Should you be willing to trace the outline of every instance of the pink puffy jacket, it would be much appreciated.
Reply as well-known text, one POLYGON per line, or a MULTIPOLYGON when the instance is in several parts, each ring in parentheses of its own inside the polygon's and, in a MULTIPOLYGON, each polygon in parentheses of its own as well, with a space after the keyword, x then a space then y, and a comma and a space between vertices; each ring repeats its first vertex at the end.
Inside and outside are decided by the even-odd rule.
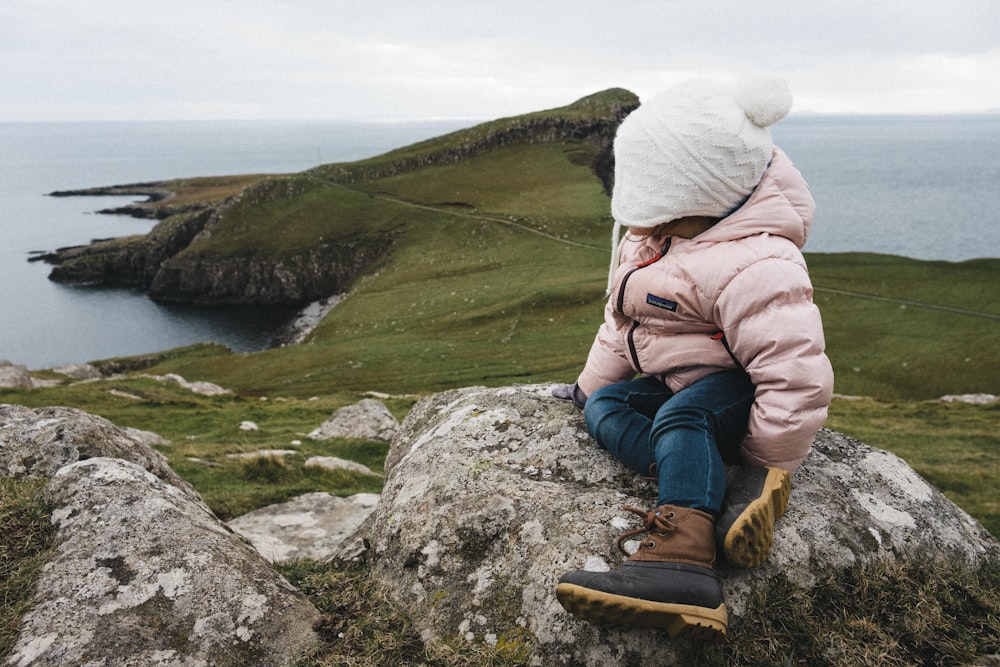
POLYGON ((620 247, 621 260, 601 325, 578 383, 587 396, 602 386, 634 378, 636 373, 656 376, 675 392, 712 373, 736 367, 721 338, 721 333, 756 387, 756 396, 742 450, 745 462, 794 470, 809 452, 813 438, 825 420, 833 386, 833 371, 824 351, 825 344, 820 313, 812 301, 812 287, 800 249, 805 243, 816 208, 805 181, 786 155, 776 148, 771 165, 748 201, 735 212, 692 239, 658 236, 624 240, 620 247))

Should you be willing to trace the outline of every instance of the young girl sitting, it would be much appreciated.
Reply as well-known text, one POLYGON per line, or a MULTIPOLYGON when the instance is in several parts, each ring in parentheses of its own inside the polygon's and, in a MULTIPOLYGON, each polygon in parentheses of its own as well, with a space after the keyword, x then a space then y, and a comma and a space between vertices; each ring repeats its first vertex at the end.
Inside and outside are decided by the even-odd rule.
POLYGON ((571 571, 561 578, 556 591, 561 604, 574 615, 597 624, 663 627, 670 634, 726 634, 727 612, 715 573, 716 533, 724 555, 737 566, 757 566, 770 548, 773 521, 785 511, 791 473, 802 462, 826 416, 833 383, 819 311, 812 301, 812 287, 801 251, 813 222, 814 204, 805 181, 765 129, 789 113, 792 99, 783 81, 761 78, 735 90, 701 80, 681 84, 641 105, 622 122, 615 139, 615 179, 611 207, 615 225, 606 314, 576 385, 559 387, 552 393, 582 406, 588 430, 595 440, 637 473, 656 476, 659 492, 655 510, 628 509, 643 517, 643 528, 623 535, 619 542, 643 531, 649 535, 618 569, 607 572, 571 571), (628 231, 619 245, 620 226, 628 231))

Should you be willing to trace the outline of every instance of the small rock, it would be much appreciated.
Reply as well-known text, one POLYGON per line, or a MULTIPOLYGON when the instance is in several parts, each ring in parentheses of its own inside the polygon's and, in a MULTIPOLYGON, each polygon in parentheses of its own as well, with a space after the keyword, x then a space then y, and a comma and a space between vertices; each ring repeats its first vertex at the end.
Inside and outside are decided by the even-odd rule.
POLYGON ((140 396, 116 389, 111 389, 108 393, 115 396, 129 399, 134 400, 144 400, 140 396))
POLYGON ((253 452, 236 453, 227 455, 227 458, 234 459, 276 458, 297 454, 298 452, 294 450, 288 450, 269 449, 265 450, 260 450, 253 452))
POLYGON ((273 562, 304 558, 322 560, 339 550, 343 542, 374 510, 379 498, 378 494, 364 493, 342 498, 323 492, 303 494, 289 502, 258 509, 236 518, 226 524, 249 541, 263 557, 273 562))
POLYGON ((103 376, 98 369, 90 364, 68 364, 61 366, 55 367, 51 369, 52 371, 66 376, 76 380, 86 380, 98 379, 103 376))
POLYGON ((238 428, 242 431, 258 431, 259 429, 258 425, 254 422, 250 421, 244 421, 240 423, 238 428))
POLYGON ((149 431, 127 427, 123 429, 129 437, 148 446, 169 446, 171 442, 159 434, 149 431))
POLYGON ((360 438, 390 442, 399 427, 399 423, 385 405, 380 401, 373 399, 363 399, 357 403, 336 410, 328 420, 308 435, 309 439, 322 440, 338 437, 343 438, 360 438))
POLYGON ((231 391, 209 382, 200 381, 190 382, 176 374, 161 375, 163 376, 151 375, 144 375, 140 377, 148 377, 161 382, 172 382, 197 394, 208 396, 226 395, 232 393, 231 391))
POLYGON ((9 361, 0 359, 0 388, 22 388, 27 389, 32 388, 32 380, 29 374, 26 366, 14 364, 9 361))
POLYGON ((366 474, 374 474, 370 468, 359 463, 335 457, 315 456, 310 458, 304 463, 305 467, 316 467, 331 470, 341 469, 366 474))
POLYGON ((943 402, 955 402, 978 405, 990 405, 1000 400, 997 396, 991 394, 981 393, 975 394, 949 395, 942 396, 939 400, 943 402))

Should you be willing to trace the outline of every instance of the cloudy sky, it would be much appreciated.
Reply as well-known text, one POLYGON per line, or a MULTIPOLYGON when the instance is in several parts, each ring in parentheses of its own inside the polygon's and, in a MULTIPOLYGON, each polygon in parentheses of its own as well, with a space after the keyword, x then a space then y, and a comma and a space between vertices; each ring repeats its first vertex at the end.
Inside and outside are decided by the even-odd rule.
POLYGON ((0 10, 0 121, 52 120, 251 119, 370 119, 493 118, 563 105, 604 88, 623 86, 645 97, 694 74, 724 79, 749 72, 780 73, 788 78, 796 98, 795 112, 930 113, 1000 110, 1000 15, 997 0, 488 0, 264 0, 3 0, 0 10))

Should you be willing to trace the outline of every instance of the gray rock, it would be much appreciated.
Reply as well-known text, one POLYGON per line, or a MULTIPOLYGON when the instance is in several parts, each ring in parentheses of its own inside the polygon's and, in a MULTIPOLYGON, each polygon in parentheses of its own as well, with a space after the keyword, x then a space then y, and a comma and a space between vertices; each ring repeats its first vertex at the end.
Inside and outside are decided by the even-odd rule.
POLYGON ((90 364, 68 364, 52 368, 52 371, 66 376, 76 380, 88 380, 99 379, 103 377, 101 373, 97 368, 90 364))
POLYGON ((61 468, 45 489, 54 506, 53 521, 58 526, 56 556, 41 570, 33 608, 24 618, 8 664, 38 667, 74 665, 214 666, 289 665, 317 643, 312 628, 319 612, 250 547, 189 496, 136 465, 119 459, 93 458, 61 468))
POLYGON ((122 430, 132 439, 152 447, 153 446, 168 446, 172 444, 169 440, 158 434, 153 432, 129 427, 126 427, 122 430))
POLYGON ((297 454, 299 452, 293 450, 265 449, 267 450, 258 450, 250 452, 246 452, 227 454, 225 458, 238 459, 244 459, 248 460, 252 459, 269 458, 280 458, 297 454))
POLYGON ((32 379, 29 374, 27 367, 23 365, 15 364, 6 360, 0 359, 0 388, 33 388, 32 379))
POLYGON ((390 442, 399 427, 399 423, 383 402, 368 397, 355 404, 336 410, 329 419, 316 429, 309 433, 308 437, 315 440, 323 440, 336 437, 349 438, 360 438, 390 442))
POLYGON ((9 404, 0 404, 0 473, 16 477, 50 478, 63 466, 85 459, 99 457, 112 457, 132 462, 142 467, 164 481, 181 489, 204 507, 200 495, 168 466, 165 457, 145 443, 160 437, 148 432, 136 432, 120 428, 107 420, 76 409, 63 407, 47 407, 35 409, 9 404))
POLYGON ((940 397, 939 401, 952 403, 954 402, 978 405, 992 405, 1000 400, 996 395, 983 393, 975 394, 947 395, 940 397))
POLYGON ((344 542, 373 511, 379 498, 378 494, 364 493, 342 498, 323 492, 302 495, 288 502, 255 510, 229 521, 227 525, 250 541, 262 556, 272 562, 306 558, 322 561, 338 551, 344 542))
MULTIPOLYGON (((580 411, 549 396, 549 386, 526 386, 498 389, 466 388, 421 399, 405 420, 386 460, 386 483, 377 510, 345 546, 346 558, 366 537, 372 569, 393 597, 409 611, 426 641, 461 639, 491 645, 510 640, 522 641, 536 665, 676 664, 676 649, 658 633, 600 629, 569 616, 558 603, 553 592, 559 576, 571 568, 609 569, 621 562, 613 539, 636 523, 622 504, 651 508, 657 496, 654 486, 626 470, 587 436, 580 411)), ((763 566, 746 572, 719 568, 732 622, 745 612, 753 596, 763 594, 785 575, 806 587, 830 573, 859 562, 945 557, 974 566, 987 558, 1000 557, 1000 546, 983 528, 893 455, 824 429, 816 439, 813 452, 794 477, 790 508, 777 525, 772 555, 763 566)))
POLYGON ((227 395, 233 393, 229 390, 213 383, 202 381, 198 381, 190 382, 181 376, 173 374, 160 375, 142 375, 139 377, 147 377, 162 382, 168 382, 176 384, 194 393, 207 396, 212 396, 227 395))
POLYGON ((315 467, 327 470, 344 470, 366 474, 374 474, 372 470, 365 465, 336 457, 320 456, 315 456, 308 458, 304 465, 306 467, 315 467))

